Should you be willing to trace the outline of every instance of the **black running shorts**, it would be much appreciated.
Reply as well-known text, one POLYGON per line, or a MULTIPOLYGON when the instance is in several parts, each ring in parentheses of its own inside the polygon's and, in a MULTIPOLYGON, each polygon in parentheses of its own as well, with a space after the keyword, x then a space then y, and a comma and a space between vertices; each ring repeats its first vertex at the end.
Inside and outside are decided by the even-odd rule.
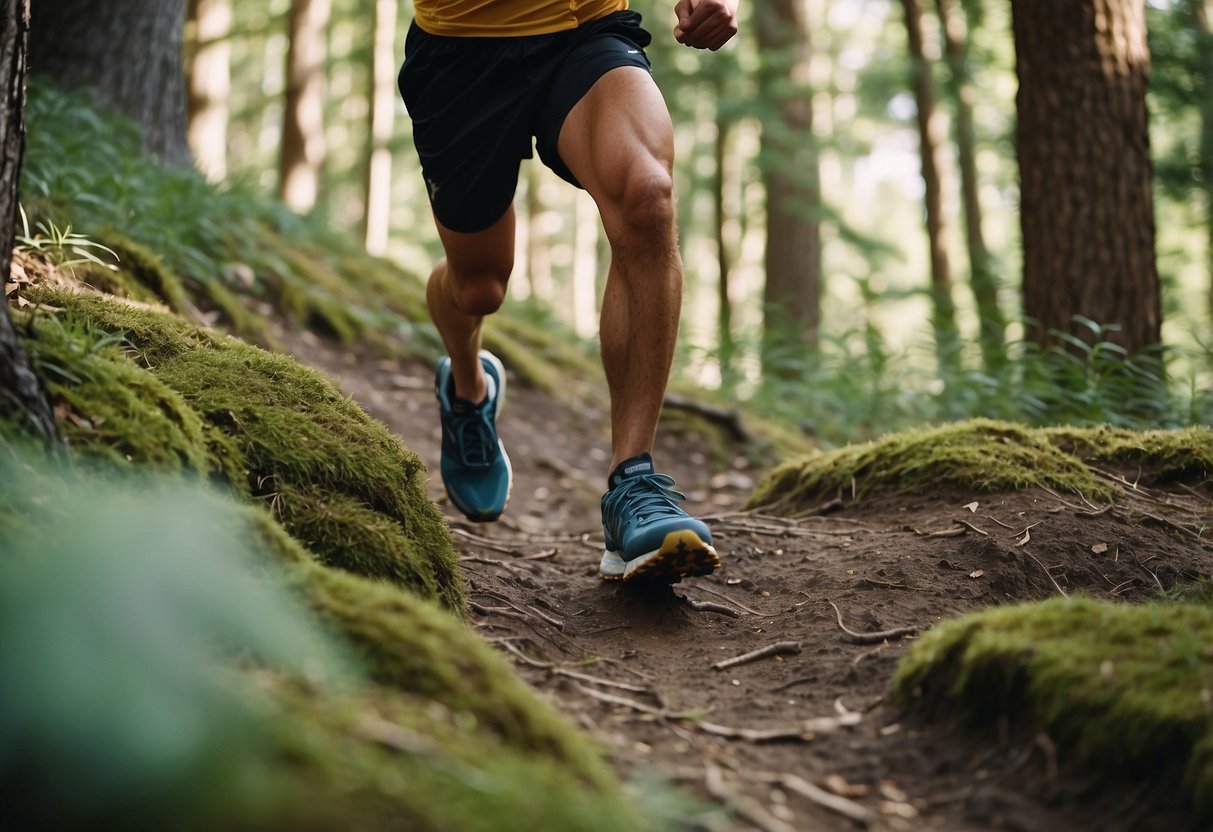
POLYGON ((560 128, 570 110, 604 73, 623 65, 651 69, 643 49, 652 41, 637 12, 621 11, 587 23, 576 29, 549 34, 518 37, 451 37, 429 34, 413 23, 407 35, 404 63, 399 76, 399 87, 413 123, 413 133, 434 214, 443 227, 466 233, 484 230, 503 216, 513 199, 522 158, 532 158, 532 136, 542 161, 562 178, 581 187, 557 153, 560 128))

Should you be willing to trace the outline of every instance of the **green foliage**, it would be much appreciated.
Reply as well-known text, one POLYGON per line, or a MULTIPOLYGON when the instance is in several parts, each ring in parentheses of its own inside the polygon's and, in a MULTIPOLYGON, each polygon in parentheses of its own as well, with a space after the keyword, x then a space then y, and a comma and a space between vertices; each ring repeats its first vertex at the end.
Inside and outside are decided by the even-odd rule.
POLYGON ((0 670, 0 782, 5 785, 7 818, 40 826, 82 827, 103 818, 115 828, 146 823, 150 817, 187 816, 199 827, 228 820, 228 806, 259 803, 247 763, 267 743, 264 722, 256 710, 253 685, 219 669, 234 648, 256 663, 328 686, 346 674, 345 665, 327 639, 280 586, 248 579, 248 547, 229 505, 210 495, 176 485, 97 478, 20 461, 0 461, 0 499, 25 525, 0 525, 0 670))
MULTIPOLYGON (((1094 343, 1066 337, 1068 348, 1042 349, 1030 340, 1009 343, 1007 362, 997 377, 971 368, 951 377, 938 375, 930 348, 906 352, 893 351, 880 328, 873 323, 840 337, 825 337, 816 353, 788 350, 774 356, 781 372, 765 380, 749 397, 748 404, 757 411, 793 424, 828 446, 925 423, 984 417, 1030 424, 1110 425, 1137 429, 1207 423, 1213 418, 1213 398, 1203 388, 1190 362, 1187 377, 1173 375, 1168 366, 1180 364, 1181 350, 1160 348, 1130 357, 1107 337, 1107 329, 1085 321, 1094 343)), ((976 355, 964 356, 967 368, 978 364, 976 355)))
POLYGON ((975 492, 1011 491, 1037 485, 1105 500, 1113 496, 1109 485, 1097 478, 1088 465, 1129 464, 1140 468, 1143 484, 1183 477, 1203 478, 1213 471, 1213 430, 1203 426, 1174 431, 1135 431, 1107 428, 1031 428, 1008 422, 977 420, 891 434, 880 439, 827 452, 821 452, 780 465, 763 480, 748 501, 750 506, 776 506, 788 512, 844 493, 860 499, 878 488, 892 488, 917 494, 946 487, 975 492))
POLYGON ((1007 716, 1013 728, 1030 732, 1045 730, 1071 766, 1081 767, 1084 776, 1112 784, 1137 785, 1145 779, 1156 786, 1162 799, 1179 802, 1202 829, 1213 819, 1213 719, 1208 698, 1213 687, 1213 609, 1193 604, 1119 605, 1083 599, 1058 599, 1038 604, 992 609, 933 627, 918 640, 892 680, 893 695, 902 704, 938 717, 959 718, 975 725, 990 725, 1007 716))

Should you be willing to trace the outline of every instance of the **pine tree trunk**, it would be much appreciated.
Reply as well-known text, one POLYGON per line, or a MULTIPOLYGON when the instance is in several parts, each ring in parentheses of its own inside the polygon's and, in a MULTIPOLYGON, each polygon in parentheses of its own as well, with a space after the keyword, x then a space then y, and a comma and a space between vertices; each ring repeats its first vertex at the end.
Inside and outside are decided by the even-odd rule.
MULTIPOLYGON (((9 279, 18 212, 18 188, 24 148, 24 130, 23 115, 29 22, 28 0, 0 0, 0 89, 5 99, 0 112, 0 285, 6 285, 9 279)), ((0 302, 0 420, 22 424, 53 445, 59 442, 53 411, 39 379, 32 369, 9 315, 7 298, 0 302)))
POLYGON ((812 100, 807 85, 809 54, 809 32, 800 0, 767 0, 755 6, 757 33, 763 60, 759 77, 761 99, 773 105, 762 121, 762 176, 766 194, 767 217, 764 296, 763 373, 769 376, 783 375, 781 356, 811 353, 816 347, 820 322, 821 256, 820 212, 821 196, 817 154, 812 135, 812 100))
POLYGON ((1155 231, 1146 96, 1149 63, 1143 0, 1012 0, 1012 10, 1019 82, 1017 139, 1021 182, 1021 218, 1024 254, 1024 312, 1038 324, 1031 336, 1044 345, 1058 343, 1054 330, 1092 341, 1090 327, 1074 324, 1075 315, 1120 329, 1102 336, 1132 352, 1160 343, 1161 310, 1159 281, 1155 258, 1155 231))
POLYGON ((368 144, 365 180, 364 237, 367 252, 378 255, 386 251, 389 235, 392 174, 392 157, 389 145, 392 135, 396 96, 396 49, 397 0, 375 0, 375 16, 372 64, 370 78, 368 144))
POLYGON ((326 33, 331 12, 331 0, 292 0, 289 18, 289 42, 286 71, 286 94, 280 165, 279 196, 294 212, 305 213, 314 208, 318 200, 321 170, 326 153, 324 120, 325 78, 327 51, 326 33))
POLYGON ((943 210, 940 156, 943 134, 931 64, 926 55, 922 23, 922 11, 918 0, 902 0, 910 56, 913 68, 913 77, 920 145, 921 173, 924 185, 925 219, 930 258, 931 295, 933 304, 932 322, 941 372, 946 376, 955 374, 960 366, 959 344, 943 210))
POLYGON ((1205 216, 1206 261, 1209 283, 1208 308, 1209 315, 1213 320, 1213 0, 1192 0, 1193 23, 1197 33, 1201 83, 1197 85, 1200 95, 1201 130, 1199 144, 1199 162, 1204 194, 1205 216))
POLYGON ((187 28, 192 34, 192 53, 187 74, 187 132, 189 144, 199 168, 211 181, 220 181, 227 177, 227 139, 231 82, 231 44, 229 40, 232 21, 231 0, 190 0, 188 13, 187 28))
POLYGON ((969 56, 967 25, 963 10, 956 0, 937 0, 937 7, 945 42, 945 53, 950 72, 950 91, 955 107, 955 130, 958 164, 960 170, 966 241, 969 255, 970 282, 979 318, 979 336, 984 369, 993 376, 1005 362, 1005 321, 997 296, 997 281, 994 274, 992 261, 984 239, 980 198, 980 186, 976 159, 977 145, 973 108, 975 93, 968 67, 969 56))
POLYGON ((144 151, 171 165, 188 168, 192 163, 186 133, 186 101, 182 50, 186 0, 33 0, 30 39, 30 72, 49 76, 60 89, 94 88, 97 103, 132 118, 142 130, 144 151))

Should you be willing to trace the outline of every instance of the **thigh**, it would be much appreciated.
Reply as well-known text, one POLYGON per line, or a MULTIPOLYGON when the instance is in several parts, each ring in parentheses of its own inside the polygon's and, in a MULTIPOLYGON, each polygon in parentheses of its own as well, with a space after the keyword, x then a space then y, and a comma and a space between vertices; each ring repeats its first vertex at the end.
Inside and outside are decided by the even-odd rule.
POLYGON ((452 273, 457 281, 477 280, 486 278, 505 283, 512 269, 514 258, 515 234, 515 212, 510 204, 501 216, 487 228, 469 233, 452 230, 439 221, 437 225, 444 252, 452 273))
POLYGON ((561 158, 582 185, 597 201, 606 221, 608 211, 623 200, 626 189, 637 180, 670 176, 674 157, 673 128, 663 97, 648 72, 634 67, 619 67, 603 75, 569 113, 560 131, 558 146, 561 158))

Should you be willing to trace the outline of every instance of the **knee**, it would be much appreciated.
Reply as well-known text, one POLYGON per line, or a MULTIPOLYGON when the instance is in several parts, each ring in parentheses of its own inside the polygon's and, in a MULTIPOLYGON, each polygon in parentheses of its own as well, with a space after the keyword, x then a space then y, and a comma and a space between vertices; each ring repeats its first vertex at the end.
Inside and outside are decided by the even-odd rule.
POLYGON ((622 180, 616 210, 623 243, 638 238, 665 237, 672 233, 675 213, 672 178, 668 169, 656 160, 651 160, 647 163, 635 165, 622 180))
POLYGON ((466 275, 460 275, 455 284, 455 299, 460 309, 468 315, 482 316, 492 314, 500 308, 505 298, 509 275, 509 269, 503 270, 485 270, 466 275))

